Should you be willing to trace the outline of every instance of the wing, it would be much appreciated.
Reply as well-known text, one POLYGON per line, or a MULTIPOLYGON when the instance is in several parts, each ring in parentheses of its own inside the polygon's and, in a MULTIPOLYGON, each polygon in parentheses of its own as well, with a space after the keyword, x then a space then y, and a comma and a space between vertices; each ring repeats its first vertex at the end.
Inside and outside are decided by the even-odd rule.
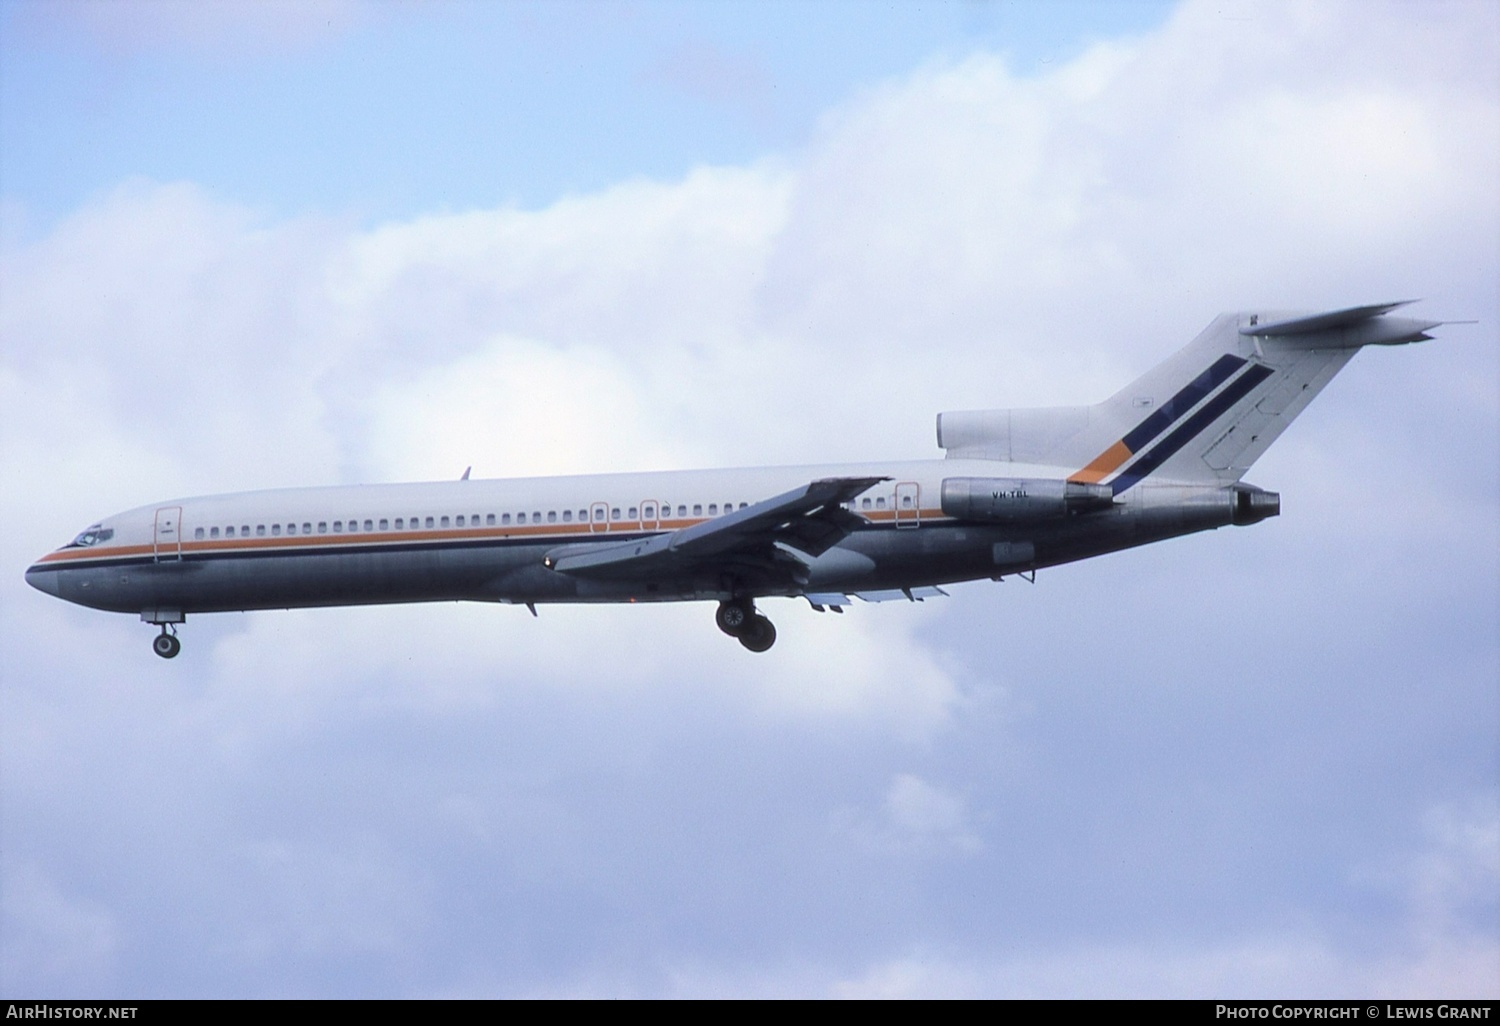
POLYGON ((727 573, 794 578, 804 562, 788 550, 812 560, 866 522, 861 516, 842 508, 842 504, 888 477, 824 478, 746 508, 675 531, 626 541, 605 541, 561 546, 547 552, 543 563, 554 571, 582 577, 612 578, 657 576, 666 577, 727 573))

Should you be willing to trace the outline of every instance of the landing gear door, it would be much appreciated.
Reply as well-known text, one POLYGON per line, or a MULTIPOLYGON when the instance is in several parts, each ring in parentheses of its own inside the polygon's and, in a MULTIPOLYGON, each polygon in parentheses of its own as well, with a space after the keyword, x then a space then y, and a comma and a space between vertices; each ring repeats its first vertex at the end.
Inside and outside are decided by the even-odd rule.
POLYGON ((895 523, 898 528, 916 528, 920 522, 920 485, 916 482, 901 482, 896 485, 894 498, 895 508, 895 523))
POLYGON ((182 558, 181 541, 181 507, 165 507, 157 510, 155 517, 153 550, 156 562, 179 560, 182 558))

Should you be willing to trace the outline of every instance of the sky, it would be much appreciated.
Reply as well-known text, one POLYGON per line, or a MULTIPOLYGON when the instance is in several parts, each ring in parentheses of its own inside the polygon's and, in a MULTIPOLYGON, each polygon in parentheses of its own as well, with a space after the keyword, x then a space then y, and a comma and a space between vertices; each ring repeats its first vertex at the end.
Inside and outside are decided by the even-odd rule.
POLYGON ((0 5, 0 744, 0 991, 9 997, 1500 996, 1500 34, 1491 3, 872 4, 11 3, 0 5), (23 584, 27 564, 103 515, 173 496, 302 485, 694 467, 933 457, 938 410, 1096 402, 1182 345, 1222 310, 1333 308, 1402 299, 1445 326, 1431 343, 1361 353, 1246 477, 1282 494, 1283 516, 906 604, 861 605, 838 617, 771 600, 779 644, 755 657, 716 631, 710 604, 522 610, 463 603, 191 617, 176 661, 152 656, 148 625, 58 602, 23 584))

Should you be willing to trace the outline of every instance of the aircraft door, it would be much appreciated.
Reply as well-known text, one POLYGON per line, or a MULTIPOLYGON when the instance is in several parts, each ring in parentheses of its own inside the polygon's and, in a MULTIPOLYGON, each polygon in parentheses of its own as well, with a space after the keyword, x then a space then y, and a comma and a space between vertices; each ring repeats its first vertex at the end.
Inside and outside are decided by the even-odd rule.
POLYGON ((153 543, 154 558, 157 562, 177 560, 181 560, 181 507, 166 507, 156 510, 153 543))
POLYGON ((659 527, 658 512, 658 504, 653 500, 643 500, 640 507, 641 527, 647 530, 655 530, 659 527))
POLYGON ((894 514, 895 523, 898 528, 916 528, 920 522, 920 485, 915 482, 901 482, 896 485, 894 500, 895 509, 894 514))
POLYGON ((593 503, 590 510, 590 532, 604 532, 608 530, 608 507, 606 503, 593 503))

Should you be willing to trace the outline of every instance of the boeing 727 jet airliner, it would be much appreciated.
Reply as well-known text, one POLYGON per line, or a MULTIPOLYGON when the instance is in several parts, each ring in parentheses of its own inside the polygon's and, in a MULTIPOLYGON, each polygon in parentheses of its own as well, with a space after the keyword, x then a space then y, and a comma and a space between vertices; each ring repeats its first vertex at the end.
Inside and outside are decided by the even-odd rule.
POLYGON ((1279 495, 1241 482, 1246 470, 1361 347, 1423 341, 1440 322, 1388 316, 1401 302, 1313 314, 1247 313, 1221 315, 1189 345, 1111 398, 1094 406, 947 412, 936 421, 942 459, 852 465, 649 473, 278 490, 169 500, 107 517, 28 568, 25 579, 47 594, 97 609, 136 614, 159 629, 153 651, 169 659, 181 650, 175 629, 189 614, 276 608, 465 600, 526 604, 714 600, 718 627, 754 653, 771 648, 777 632, 754 603, 769 596, 805 597, 815 609, 842 611, 852 600, 931 598, 945 584, 1017 574, 1220 526, 1252 524, 1279 513, 1279 495))

